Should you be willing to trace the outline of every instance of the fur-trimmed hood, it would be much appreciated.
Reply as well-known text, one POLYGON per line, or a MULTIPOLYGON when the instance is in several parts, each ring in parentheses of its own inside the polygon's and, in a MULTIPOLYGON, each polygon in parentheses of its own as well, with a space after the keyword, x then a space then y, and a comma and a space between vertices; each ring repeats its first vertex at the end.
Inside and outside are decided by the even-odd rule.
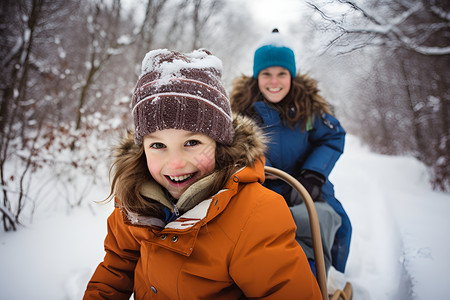
MULTIPOLYGON (((266 139, 263 133, 252 119, 239 115, 233 115, 234 138, 230 146, 220 145, 225 148, 225 152, 232 165, 236 170, 248 166, 253 166, 257 160, 263 157, 266 146, 266 139)), ((183 214, 211 195, 213 183, 219 178, 225 176, 226 169, 216 167, 215 171, 211 174, 201 179, 190 186, 181 196, 176 203, 172 203, 168 196, 167 192, 150 176, 139 188, 140 194, 150 201, 156 201, 177 214, 183 214)), ((129 131, 126 135, 123 136, 120 143, 114 150, 113 154, 117 162, 115 167, 120 168, 127 162, 126 158, 136 156, 140 153, 143 153, 142 146, 135 145, 133 132, 129 131)), ((137 225, 164 227, 165 222, 160 219, 130 211, 123 208, 127 222, 137 225)))

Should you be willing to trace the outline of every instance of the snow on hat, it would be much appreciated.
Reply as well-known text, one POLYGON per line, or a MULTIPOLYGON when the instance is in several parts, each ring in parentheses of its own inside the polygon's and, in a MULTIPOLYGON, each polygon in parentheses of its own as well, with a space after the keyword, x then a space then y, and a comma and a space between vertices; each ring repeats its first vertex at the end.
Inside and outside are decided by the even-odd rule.
POLYGON ((164 49, 149 51, 142 62, 142 71, 134 91, 132 99, 132 110, 135 127, 135 143, 141 146, 144 136, 155 131, 167 129, 180 129, 205 134, 220 143, 228 145, 232 143, 233 137, 233 132, 230 102, 221 80, 222 70, 222 61, 203 48, 189 53, 181 53, 164 49))
POLYGON ((295 57, 294 53, 292 49, 287 42, 284 36, 280 34, 278 30, 274 29, 270 35, 260 43, 254 54, 253 75, 254 79, 258 77, 259 72, 266 68, 275 66, 279 66, 284 68, 288 70, 292 78, 294 78, 296 74, 296 68, 295 57))

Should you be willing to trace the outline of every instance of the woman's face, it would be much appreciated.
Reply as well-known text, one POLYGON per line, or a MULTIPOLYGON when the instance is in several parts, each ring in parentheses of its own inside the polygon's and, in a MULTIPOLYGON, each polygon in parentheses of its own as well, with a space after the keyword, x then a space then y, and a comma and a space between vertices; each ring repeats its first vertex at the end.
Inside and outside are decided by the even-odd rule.
POLYGON ((258 74, 258 86, 260 90, 263 95, 269 102, 274 103, 278 103, 282 101, 288 93, 290 89, 291 83, 291 76, 288 70, 282 67, 275 66, 264 69, 258 74))
POLYGON ((216 142, 211 138, 203 134, 177 129, 167 129, 154 132, 145 136, 143 142, 148 168, 153 178, 166 189, 177 200, 186 189, 195 182, 214 171, 215 165, 215 158, 216 142))

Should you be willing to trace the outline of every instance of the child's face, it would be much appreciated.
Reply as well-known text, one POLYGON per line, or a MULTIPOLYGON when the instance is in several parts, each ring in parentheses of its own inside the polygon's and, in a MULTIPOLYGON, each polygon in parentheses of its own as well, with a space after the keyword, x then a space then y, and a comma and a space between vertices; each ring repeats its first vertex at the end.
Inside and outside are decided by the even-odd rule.
POLYGON ((264 69, 258 74, 258 85, 260 90, 263 95, 269 102, 273 103, 277 103, 281 102, 288 93, 290 89, 291 81, 291 76, 288 70, 282 67, 275 66, 264 69))
POLYGON ((211 138, 203 134, 177 129, 168 129, 154 132, 145 136, 143 142, 148 168, 153 178, 160 184, 169 191, 174 198, 178 199, 185 190, 192 184, 213 171, 215 166, 215 158, 216 142, 211 138))

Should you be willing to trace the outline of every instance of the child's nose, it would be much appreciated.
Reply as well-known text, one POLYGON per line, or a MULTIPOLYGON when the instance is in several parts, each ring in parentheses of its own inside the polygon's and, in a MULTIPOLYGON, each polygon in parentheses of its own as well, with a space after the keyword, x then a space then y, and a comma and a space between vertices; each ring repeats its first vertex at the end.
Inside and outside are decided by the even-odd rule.
POLYGON ((172 151, 169 156, 168 161, 167 163, 170 169, 175 170, 180 169, 186 166, 187 163, 183 155, 180 151, 172 151))

